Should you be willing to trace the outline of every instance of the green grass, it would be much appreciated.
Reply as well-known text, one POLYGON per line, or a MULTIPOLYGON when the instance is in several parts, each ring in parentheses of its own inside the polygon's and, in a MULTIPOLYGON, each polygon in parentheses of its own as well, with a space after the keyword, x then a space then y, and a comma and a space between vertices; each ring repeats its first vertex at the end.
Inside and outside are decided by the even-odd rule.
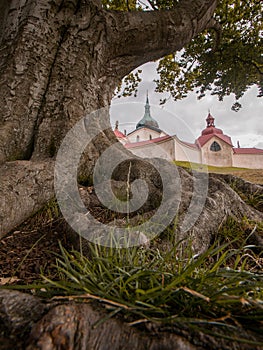
POLYGON ((236 333, 235 340, 246 341, 246 331, 239 337, 240 327, 258 333, 262 332, 263 312, 263 275, 244 270, 252 257, 244 259, 240 258, 249 250, 249 246, 238 250, 233 242, 218 245, 218 240, 207 252, 196 258, 192 257, 190 248, 185 253, 185 257, 178 257, 177 246, 168 252, 162 252, 157 248, 147 249, 140 247, 119 250, 98 246, 90 245, 90 256, 86 257, 76 251, 68 252, 61 246, 61 255, 57 259, 57 267, 60 278, 56 280, 51 280, 44 275, 46 293, 49 297, 57 295, 70 296, 77 300, 84 300, 95 299, 107 304, 110 311, 106 319, 119 313, 132 324, 148 321, 156 321, 166 324, 180 326, 189 326, 209 332, 209 327, 220 329, 220 336, 224 335, 230 339, 232 335, 236 333))
POLYGON ((230 185, 233 190, 238 193, 241 199, 246 203, 251 206, 260 211, 263 211, 263 194, 259 192, 261 191, 257 191, 250 193, 243 193, 237 185, 235 179, 230 185))
POLYGON ((262 210, 263 208, 263 194, 259 193, 260 192, 255 192, 255 193, 247 195, 244 199, 246 203, 247 203, 255 208, 262 210))
POLYGON ((245 168, 229 167, 225 167, 209 166, 196 163, 192 163, 184 161, 175 161, 174 163, 177 165, 182 167, 189 171, 194 170, 194 171, 203 172, 222 174, 228 174, 236 176, 242 178, 247 181, 249 181, 253 183, 263 184, 263 169, 251 169, 245 168))
POLYGON ((248 170, 247 168, 231 167, 220 167, 202 164, 195 163, 191 163, 186 161, 175 161, 174 163, 177 165, 185 168, 194 170, 199 171, 205 171, 213 173, 217 173, 224 174, 231 173, 236 171, 238 172, 239 171, 248 170))
POLYGON ((35 291, 38 296, 49 298, 66 298, 73 299, 77 302, 89 302, 95 300, 106 306, 107 314, 95 326, 111 317, 118 315, 127 322, 134 325, 150 321, 184 332, 186 328, 197 334, 201 331, 217 337, 253 344, 263 344, 263 255, 247 244, 247 236, 256 229, 258 233, 263 233, 263 226, 253 224, 244 219, 240 224, 233 219, 228 219, 226 223, 220 228, 213 246, 205 253, 197 257, 193 256, 190 246, 183 252, 183 256, 178 253, 180 243, 174 244, 174 236, 166 237, 171 243, 172 249, 163 248, 160 244, 161 239, 157 238, 152 244, 150 248, 134 247, 127 249, 116 249, 90 244, 88 256, 83 256, 79 251, 68 251, 61 246, 61 254, 57 255, 57 273, 55 278, 43 274, 43 282, 29 285, 9 286, 9 288, 35 291))

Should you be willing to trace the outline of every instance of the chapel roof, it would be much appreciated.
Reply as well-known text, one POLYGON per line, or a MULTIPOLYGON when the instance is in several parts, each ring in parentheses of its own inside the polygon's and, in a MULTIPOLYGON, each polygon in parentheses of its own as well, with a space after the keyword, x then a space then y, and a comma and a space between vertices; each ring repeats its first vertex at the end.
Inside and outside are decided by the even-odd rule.
POLYGON ((144 127, 146 127, 157 131, 160 132, 159 126, 157 121, 153 118, 152 117, 150 111, 150 105, 149 103, 148 92, 147 95, 145 107, 145 112, 143 118, 137 123, 136 128, 137 129, 144 127))
POLYGON ((168 141, 166 140, 170 140, 173 138, 169 135, 164 135, 166 136, 163 136, 149 140, 140 141, 136 142, 130 143, 125 144, 125 147, 129 149, 132 148, 148 145, 153 144, 157 144, 161 142, 168 141))
POLYGON ((234 153, 237 154, 263 154, 263 149, 259 149, 254 147, 255 148, 233 148, 234 153))
POLYGON ((220 139, 228 144, 232 147, 233 147, 233 145, 230 137, 229 136, 224 134, 222 130, 215 127, 214 120, 216 119, 209 113, 206 119, 207 126, 206 127, 201 133, 201 135, 196 141, 197 144, 201 147, 205 144, 214 136, 218 137, 220 139))
POLYGON ((118 121, 116 121, 114 132, 115 136, 118 138, 123 139, 121 138, 126 138, 126 135, 124 134, 120 131, 119 132, 118 125, 119 124, 118 121))

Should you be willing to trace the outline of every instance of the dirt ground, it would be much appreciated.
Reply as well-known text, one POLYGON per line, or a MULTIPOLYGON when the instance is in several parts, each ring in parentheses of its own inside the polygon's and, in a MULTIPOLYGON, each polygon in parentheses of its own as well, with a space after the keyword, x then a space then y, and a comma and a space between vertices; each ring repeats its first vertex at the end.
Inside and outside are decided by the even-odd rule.
MULTIPOLYGON (((72 231, 61 215, 56 203, 52 202, 21 225, 0 240, 0 286, 15 284, 13 285, 22 284, 20 285, 30 284, 37 281, 43 281, 42 274, 52 279, 56 278, 57 269, 54 265, 56 264, 56 256, 61 253, 59 242, 67 250, 78 249, 79 243, 79 238, 77 234, 72 231)), ((111 211, 102 208, 94 192, 91 196, 91 204, 90 211, 97 220, 105 223, 111 221, 114 217, 111 211)), ((115 215, 116 219, 120 215, 115 215)))
POLYGON ((66 233, 63 233, 61 225, 65 225, 60 218, 49 223, 47 222, 41 227, 37 224, 35 228, 32 228, 32 221, 29 221, 18 228, 0 241, 0 285, 10 284, 29 284, 37 280, 41 280, 41 273, 47 275, 55 277, 56 271, 55 267, 53 266, 56 262, 56 253, 60 253, 59 240, 66 249, 71 249, 71 244, 66 233))

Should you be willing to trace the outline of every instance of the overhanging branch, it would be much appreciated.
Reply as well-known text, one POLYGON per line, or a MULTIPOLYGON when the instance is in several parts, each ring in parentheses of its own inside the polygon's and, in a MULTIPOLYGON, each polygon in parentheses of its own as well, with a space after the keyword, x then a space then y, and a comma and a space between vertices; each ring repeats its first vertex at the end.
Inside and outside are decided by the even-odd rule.
MULTIPOLYGON (((108 20, 111 24, 108 36, 111 38, 110 43, 114 48, 114 56, 109 63, 109 69, 122 69, 125 76, 131 69, 149 61, 158 59, 170 53, 180 50, 189 43, 197 35, 205 29, 211 28, 212 18, 217 5, 217 0, 181 0, 173 10, 150 11, 140 12, 142 11, 122 12, 108 12, 108 20)), ((216 24, 213 20, 213 28, 216 24)))

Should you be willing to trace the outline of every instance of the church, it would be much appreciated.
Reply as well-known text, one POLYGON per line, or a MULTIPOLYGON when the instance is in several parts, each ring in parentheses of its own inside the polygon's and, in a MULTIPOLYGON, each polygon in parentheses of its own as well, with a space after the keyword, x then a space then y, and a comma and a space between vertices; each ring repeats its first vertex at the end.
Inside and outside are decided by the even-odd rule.
POLYGON ((146 100, 144 116, 138 122, 135 130, 126 135, 118 129, 118 122, 116 122, 114 133, 118 140, 129 150, 134 154, 144 158, 149 158, 158 157, 163 158, 169 161, 183 161, 221 167, 237 167, 255 169, 263 169, 263 149, 253 148, 234 147, 230 136, 226 135, 221 129, 215 127, 215 118, 209 113, 206 119, 206 128, 202 131, 200 136, 196 139, 194 143, 190 143, 179 139, 176 135, 171 136, 160 129, 157 121, 151 115, 148 95, 146 100))

